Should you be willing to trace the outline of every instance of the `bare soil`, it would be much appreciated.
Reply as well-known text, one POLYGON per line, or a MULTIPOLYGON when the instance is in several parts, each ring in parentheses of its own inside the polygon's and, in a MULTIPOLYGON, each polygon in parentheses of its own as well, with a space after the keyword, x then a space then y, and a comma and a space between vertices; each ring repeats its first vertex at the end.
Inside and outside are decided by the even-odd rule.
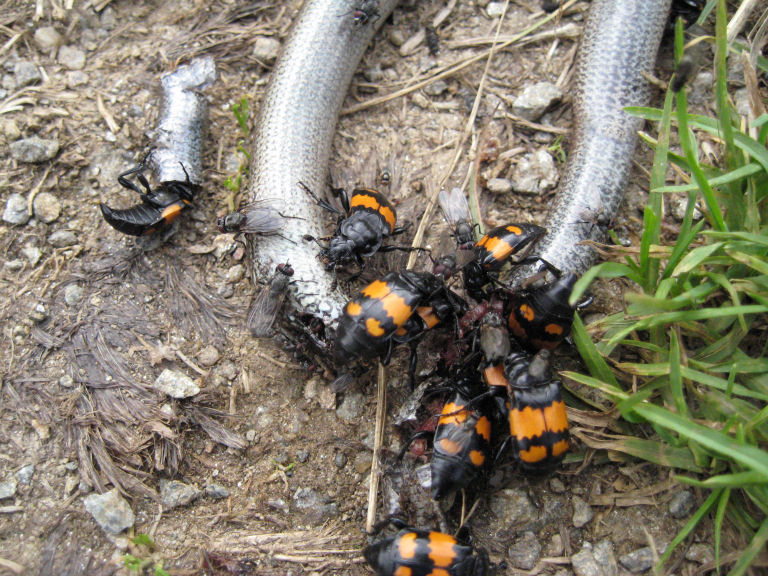
MULTIPOLYGON (((216 232, 215 217, 229 211, 225 178, 237 172, 239 128, 229 107, 246 95, 256 111, 269 76, 268 64, 253 55, 258 38, 283 39, 302 2, 258 2, 246 10, 232 1, 102 2, 85 3, 5 2, 0 11, 4 92, 0 104, 0 137, 4 145, 32 135, 59 140, 60 150, 51 162, 24 165, 4 152, 0 158, 2 205, 12 192, 28 198, 49 191, 61 202, 61 215, 50 223, 0 224, 0 240, 6 264, 0 272, 2 326, 0 410, 0 482, 31 464, 35 469, 28 483, 19 482, 14 496, 0 501, 0 574, 125 574, 124 553, 160 561, 171 574, 367 574, 362 557, 375 403, 373 375, 336 398, 322 374, 310 374, 277 339, 255 341, 245 331, 245 314, 255 289, 233 238, 216 232), (208 90, 211 122, 204 149, 205 189, 172 237, 150 251, 135 251, 136 240, 117 233, 100 217, 99 202, 126 208, 137 198, 117 185, 116 175, 134 165, 146 151, 159 109, 159 75, 200 52, 216 56, 220 79, 208 90), (136 512, 135 533, 150 534, 158 549, 151 554, 122 536, 106 535, 84 508, 83 496, 118 486, 136 512), (229 496, 219 500, 205 493, 187 506, 164 510, 157 498, 160 479, 175 479, 202 489, 213 483, 227 488, 229 496), (165 367, 194 377, 203 391, 192 399, 176 401, 157 393, 151 385, 165 367), (33 37, 37 30, 50 26, 87 56, 81 73, 63 66, 61 50, 43 50, 33 37), (17 61, 31 61, 44 73, 41 81, 20 90, 12 84, 17 61), (70 245, 52 246, 51 233, 70 230, 76 238, 70 245), (308 488, 324 501, 300 508, 308 488), (38 247, 43 256, 33 264, 23 250, 38 247), (71 285, 83 288, 82 297, 63 299, 71 285), (200 361, 214 352, 221 356, 209 366, 200 361)), ((578 459, 553 480, 508 479, 506 489, 520 489, 545 503, 525 525, 545 547, 532 573, 570 573, 570 557, 587 542, 612 540, 616 557, 650 543, 668 542, 685 521, 670 518, 666 503, 677 489, 665 472, 644 464, 614 462, 576 442, 578 459), (597 516, 581 528, 572 524, 572 495, 592 504, 597 516)), ((434 85, 342 117, 334 143, 333 169, 344 184, 362 183, 364 159, 398 173, 390 192, 404 220, 416 225, 430 194, 453 159, 482 75, 484 60, 434 85)), ((495 141, 500 155, 484 165, 481 180, 507 175, 527 152, 559 145, 558 137, 570 130, 569 81, 577 40, 550 37, 495 55, 477 118, 448 185, 461 185, 478 148, 495 141), (510 116, 511 102, 522 86, 544 80, 560 84, 567 96, 535 128, 510 116)), ((455 62, 488 48, 483 42, 459 43, 493 36, 496 20, 488 17, 483 2, 458 2, 438 32, 440 49, 433 57, 424 42, 404 57, 392 41, 416 35, 448 2, 403 2, 366 55, 347 101, 348 108, 409 85, 435 67, 455 62)), ((509 220, 542 222, 550 195, 491 194, 482 189, 482 210, 488 227, 509 220)), ((485 492, 468 526, 495 561, 503 560, 521 532, 494 513, 485 492)), ((635 241, 650 161, 641 153, 623 220, 635 241)), ((537 2, 511 2, 501 34, 518 33, 543 16, 537 2)), ((407 398, 404 351, 388 367, 390 414, 407 398)), ((590 411, 572 411, 575 432, 604 430, 610 420, 590 411)), ((598 290, 597 313, 620 299, 620 285, 598 290)), ((588 2, 579 2, 560 22, 581 26, 588 2)), ((443 226, 434 212, 426 242, 436 244, 443 226)), ((400 441, 390 424, 384 446, 396 447, 400 441)), ((574 353, 566 349, 558 362, 573 367, 574 353)), ((681 573, 692 573, 694 564, 683 560, 681 573)), ((447 519, 456 528, 455 508, 447 519)))

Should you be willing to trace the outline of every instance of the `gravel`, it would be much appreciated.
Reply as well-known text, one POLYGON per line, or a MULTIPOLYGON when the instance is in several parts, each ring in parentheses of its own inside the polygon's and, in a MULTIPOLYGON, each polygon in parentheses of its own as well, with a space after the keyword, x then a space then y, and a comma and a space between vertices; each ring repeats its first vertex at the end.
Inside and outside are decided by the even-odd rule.
POLYGON ((160 493, 162 506, 166 511, 178 507, 185 506, 193 501, 201 495, 201 491, 194 486, 190 485, 174 480, 161 480, 160 485, 160 493))
POLYGON ((16 225, 23 225, 27 223, 31 217, 28 208, 27 201, 22 195, 15 193, 8 196, 5 209, 2 216, 3 221, 16 225))
POLYGON ((647 571, 652 567, 654 561, 653 550, 649 547, 643 547, 620 557, 619 562, 621 566, 633 573, 641 573, 647 571))
POLYGON ((34 198, 33 205, 34 214, 37 219, 45 223, 51 223, 58 219, 61 213, 61 205, 59 200, 53 194, 46 192, 41 192, 34 198))
POLYGON ((55 157, 58 152, 60 146, 58 140, 50 139, 45 139, 35 136, 33 136, 15 141, 10 144, 10 151, 13 158, 22 163, 40 163, 50 160, 55 157))
POLYGON ((209 367, 215 364, 219 361, 220 356, 220 352, 214 345, 209 345, 204 348, 200 352, 197 357, 197 360, 199 364, 205 367, 209 367))
POLYGON ((540 119, 544 114, 561 100, 563 96, 562 90, 552 83, 546 82, 541 82, 524 86, 522 90, 515 100, 512 107, 514 113, 519 116, 530 121, 534 122, 540 119))
POLYGON ((13 497, 16 493, 17 487, 17 483, 16 478, 10 477, 0 483, 0 500, 13 497))
POLYGON ((132 509, 126 500, 120 494, 116 488, 103 494, 92 494, 84 498, 83 502, 87 511, 92 515, 95 520, 103 530, 111 534, 119 534, 124 530, 133 526, 135 519, 132 509))
POLYGON ((682 519, 688 517, 695 507, 695 501, 693 493, 688 490, 682 490, 674 495, 669 502, 669 511, 672 516, 677 519, 682 519))
POLYGON ((59 230, 52 233, 47 239, 48 243, 55 247, 65 247, 77 244, 78 239, 75 233, 70 230, 59 230))
POLYGON ((165 369, 157 378, 154 383, 154 387, 161 392, 173 398, 181 399, 191 397, 196 395, 200 392, 200 388, 190 377, 183 373, 169 369, 165 369))
POLYGON ((532 531, 526 531, 508 550, 509 562, 513 567, 525 570, 531 570, 536 564, 540 556, 542 547, 537 536, 532 531))
POLYGON ((584 526, 591 521, 595 514, 593 509, 588 503, 578 496, 572 496, 573 511, 572 522, 575 527, 580 528, 584 526))
POLYGON ((75 46, 64 45, 58 50, 58 62, 63 66, 70 70, 81 70, 85 67, 86 59, 85 51, 75 46))
POLYGON ((43 77, 38 67, 35 63, 30 61, 21 60, 14 63, 14 72, 17 88, 20 88, 41 82, 43 77))
POLYGON ((524 155, 516 165, 511 176, 511 185, 514 190, 521 193, 539 195, 554 188, 559 180, 559 174, 552 157, 544 148, 524 155))
POLYGON ((339 418, 345 421, 350 422, 358 420, 362 414, 365 402, 365 397, 360 391, 351 391, 346 393, 340 406, 337 408, 336 413, 339 418))

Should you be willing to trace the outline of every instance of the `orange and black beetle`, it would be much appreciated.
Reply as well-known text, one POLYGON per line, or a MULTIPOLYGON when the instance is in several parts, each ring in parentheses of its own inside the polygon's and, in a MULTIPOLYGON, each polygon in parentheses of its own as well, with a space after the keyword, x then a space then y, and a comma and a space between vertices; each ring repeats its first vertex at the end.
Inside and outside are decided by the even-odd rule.
POLYGON ((120 185, 139 194, 142 203, 127 209, 115 210, 101 202, 100 206, 103 216, 107 223, 120 232, 130 235, 137 236, 149 235, 168 226, 187 208, 192 204, 193 198, 199 187, 189 181, 188 174, 186 181, 163 182, 153 190, 142 172, 147 168, 143 162, 137 166, 119 175, 118 180, 120 185), (126 177, 136 173, 136 178, 144 189, 144 192, 126 177))
POLYGON ((489 576, 492 571, 487 553, 483 549, 478 549, 447 534, 416 529, 404 528, 392 537, 383 539, 367 547, 363 553, 367 561, 379 576, 489 576))
POLYGON ((512 335, 525 347, 531 350, 554 349, 568 336, 574 319, 574 310, 568 303, 578 276, 572 273, 566 273, 552 282, 511 297, 507 301, 508 317, 508 326, 512 335))
POLYGON ((551 379, 549 364, 550 352, 543 349, 531 359, 523 353, 511 353, 505 361, 505 374, 510 386, 511 399, 509 413, 510 442, 514 449, 515 456, 523 470, 530 472, 546 473, 557 467, 562 461, 569 448, 569 427, 564 403, 561 398, 559 381, 551 379))
MULTIPOLYGON (((467 307, 464 301, 445 286, 442 277, 430 273, 407 270, 400 272, 392 272, 366 286, 357 296, 349 301, 345 307, 336 332, 334 351, 337 362, 346 364, 353 359, 367 360, 380 356, 383 364, 388 363, 394 346, 403 343, 414 343, 419 336, 436 325, 461 315, 467 307)), ((412 357, 412 369, 415 370, 415 353, 412 357)))

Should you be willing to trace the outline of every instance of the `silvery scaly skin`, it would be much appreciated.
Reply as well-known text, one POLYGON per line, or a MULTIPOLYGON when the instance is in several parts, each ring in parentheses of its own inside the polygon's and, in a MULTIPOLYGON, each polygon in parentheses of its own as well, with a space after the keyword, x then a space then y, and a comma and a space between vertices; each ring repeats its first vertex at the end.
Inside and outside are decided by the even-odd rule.
POLYGON ((207 115, 207 101, 201 91, 216 80, 216 67, 212 57, 204 56, 192 60, 189 64, 180 66, 174 71, 165 75, 161 79, 163 94, 161 111, 152 150, 148 159, 148 165, 158 182, 185 182, 188 174, 190 183, 198 186, 202 184, 202 173, 201 152, 207 115))
POLYGON ((334 276, 318 258, 318 246, 303 239, 305 235, 324 237, 328 231, 329 217, 297 183, 302 182, 322 198, 326 190, 331 145, 341 107, 358 64, 377 27, 387 19, 398 0, 380 0, 377 13, 364 23, 355 17, 355 11, 372 3, 358 0, 306 0, 274 70, 259 113, 252 156, 249 198, 251 202, 269 198, 271 207, 284 217, 280 233, 259 238, 250 243, 255 279, 267 279, 278 263, 290 261, 295 271, 290 288, 291 302, 298 312, 311 314, 332 327, 340 315, 347 299, 334 284, 334 276))
MULTIPOLYGON (((544 225, 548 232, 530 252, 564 272, 582 274, 595 262, 596 254, 592 247, 578 244, 586 240, 604 242, 607 237, 607 226, 617 214, 628 181, 639 130, 643 121, 622 111, 626 106, 647 106, 651 89, 643 74, 652 72, 661 38, 669 13, 671 0, 593 0, 579 52, 574 90, 574 133, 565 176, 544 225)), ((544 267, 541 263, 531 266, 521 266, 511 276, 512 286, 518 286, 544 267)))

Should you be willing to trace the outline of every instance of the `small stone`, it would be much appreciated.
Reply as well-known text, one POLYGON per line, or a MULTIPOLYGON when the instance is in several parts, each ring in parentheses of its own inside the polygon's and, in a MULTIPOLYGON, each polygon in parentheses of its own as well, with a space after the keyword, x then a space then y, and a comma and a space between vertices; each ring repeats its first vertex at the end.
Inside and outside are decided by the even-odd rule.
POLYGON ((77 488, 80 481, 79 476, 75 475, 68 475, 66 478, 64 491, 65 495, 71 495, 77 488))
POLYGON ((13 192, 8 198, 5 209, 2 216, 2 220, 10 224, 19 225, 25 224, 30 220, 30 215, 27 208, 27 202, 25 198, 19 194, 13 192))
POLYGON ((504 194, 508 193, 512 191, 512 185, 510 181, 504 178, 494 178, 489 180, 488 181, 486 187, 491 193, 498 194, 504 194))
POLYGON ((669 503, 669 513, 675 518, 680 519, 685 518, 690 515, 695 505, 694 496, 692 492, 687 490, 682 490, 673 496, 669 503))
POLYGON ((217 290, 217 295, 221 297, 226 299, 231 298, 234 294, 234 285, 227 283, 221 285, 217 290))
POLYGON ((267 499, 267 506, 275 510, 288 514, 290 511, 288 504, 282 499, 267 499))
POLYGON ((594 545, 592 552, 595 560, 596 561, 604 576, 616 576, 618 571, 617 563, 614 553, 613 543, 609 540, 606 539, 601 541, 594 545))
POLYGON ((59 378, 59 385, 65 388, 71 388, 75 385, 73 379, 70 375, 66 374, 59 378))
POLYGON ((79 86, 86 85, 89 81, 89 75, 85 72, 78 70, 70 71, 65 74, 65 82, 68 88, 75 88, 79 86))
POLYGON ((246 439, 248 442, 252 442, 256 439, 257 435, 257 431, 254 429, 251 429, 247 430, 245 435, 246 439))
POLYGON ((550 488, 554 493, 560 494, 566 492, 566 487, 562 480, 554 476, 549 482, 550 488))
POLYGON ((236 377, 238 373, 238 369, 234 362, 230 359, 224 359, 221 363, 216 369, 216 373, 224 378, 229 381, 233 381, 236 377))
POLYGON ((165 510, 169 510, 177 507, 184 506, 188 504, 200 496, 201 492, 195 487, 175 480, 161 480, 160 485, 160 490, 161 502, 165 510))
POLYGON ((299 488, 294 494, 293 499, 295 507, 304 513, 311 522, 318 524, 339 514, 338 507, 335 503, 330 503, 311 488, 299 488))
POLYGON ((573 513, 572 522, 575 527, 580 528, 586 525, 594 516, 594 512, 590 505, 578 496, 573 496, 572 500, 573 506, 573 513))
POLYGON ((513 567, 525 570, 531 570, 537 563, 541 553, 541 545, 537 537, 533 532, 526 531, 521 538, 508 549, 508 554, 510 563, 513 567))
POLYGON ((301 449, 303 450, 298 450, 296 453, 296 458, 298 462, 302 463, 306 463, 309 459, 310 454, 308 450, 301 449))
MULTIPOLYGON (((676 194, 668 196, 668 205, 670 213, 678 222, 682 222, 684 219, 688 202, 688 196, 685 194, 676 194)), ((698 206, 698 201, 693 209, 692 218, 695 222, 702 218, 702 214, 698 206)))
POLYGON ((572 568, 576 576, 604 576, 601 572, 599 566, 594 557, 591 549, 586 546, 581 550, 572 556, 571 559, 572 568))
POLYGON ((560 534, 554 534, 551 539, 547 546, 545 553, 548 556, 561 556, 564 551, 564 547, 563 540, 560 534))
POLYGON ((49 52, 59 46, 64 38, 62 36, 54 27, 48 26, 37 29, 34 34, 34 41, 41 50, 45 52, 49 52))
POLYGON ((384 74, 381 67, 378 63, 376 66, 367 68, 363 71, 363 75, 368 82, 374 83, 382 81, 384 78, 384 74))
POLYGON ((64 298, 67 305, 71 307, 75 307, 82 301, 83 295, 84 290, 82 286, 76 283, 66 285, 64 292, 64 298))
POLYGON ((28 485, 31 481, 35 471, 35 464, 28 464, 17 471, 15 475, 17 479, 21 484, 28 485))
POLYGON ((346 466, 347 462, 347 456, 342 452, 338 452, 335 457, 334 462, 335 466, 340 469, 342 469, 346 466))
POLYGON ((7 118, 0 121, 0 133, 9 141, 13 141, 19 139, 21 136, 21 132, 17 122, 13 119, 7 118))
POLYGON ((245 272, 245 268, 243 264, 238 264, 229 268, 226 275, 226 283, 237 283, 242 280, 245 272))
POLYGON ((46 309, 43 303, 38 303, 30 313, 29 317, 34 323, 39 323, 45 320, 48 316, 46 309))
POLYGON ((32 267, 36 266, 42 256, 42 250, 36 246, 32 245, 25 245, 21 250, 22 254, 26 257, 29 263, 32 267))
POLYGON ((443 94, 448 89, 448 85, 445 81, 441 80, 436 81, 431 83, 424 87, 424 92, 431 96, 439 96, 443 94))
POLYGON ((496 492, 491 498, 489 505, 490 509, 496 517, 504 519, 504 524, 508 526, 520 526, 534 519, 538 514, 529 497, 525 490, 517 488, 515 489, 506 489, 496 492))
POLYGON ((414 92, 411 96, 412 101, 421 109, 426 109, 430 108, 431 104, 429 100, 422 93, 418 92, 414 92))
POLYGON ((64 45, 66 46, 61 46, 58 52, 58 62, 62 65, 70 70, 81 70, 85 67, 86 57, 85 52, 76 46, 64 45))
POLYGON ((108 30, 113 30, 117 25, 117 17, 113 8, 108 5, 102 12, 100 16, 100 24, 103 29, 108 30))
POLYGON ((653 552, 650 547, 644 547, 624 555, 619 558, 619 563, 626 569, 633 573, 641 573, 649 570, 652 566, 654 561, 653 552))
POLYGON ((702 104, 711 100, 713 96, 714 76, 712 72, 708 71, 701 71, 696 76, 690 86, 688 97, 690 102, 698 104, 702 104))
POLYGON ((220 354, 216 347, 212 345, 207 345, 198 355, 197 360, 202 366, 209 367, 215 364, 220 358, 220 354))
POLYGON ((268 66, 274 64, 280 52, 281 44, 277 39, 269 37, 257 37, 254 42, 253 51, 253 56, 262 63, 268 66))
POLYGON ((12 477, 10 477, 0 483, 0 499, 11 498, 16 494, 17 486, 17 481, 12 477))
POLYGON ((17 272, 23 269, 24 265, 24 261, 21 259, 12 259, 14 260, 9 260, 4 263, 4 267, 7 271, 12 272, 17 272))
POLYGON ((559 175, 552 157, 544 148, 533 153, 525 154, 515 167, 511 178, 512 188, 518 192, 530 194, 541 194, 554 188, 559 180, 559 175))
POLYGON ((366 451, 364 452, 360 452, 356 455, 354 465, 355 471, 360 474, 364 474, 368 472, 372 465, 372 454, 366 451))
POLYGON ((562 99, 563 95, 562 90, 555 85, 548 82, 541 82, 531 85, 526 85, 515 100, 512 107, 513 111, 516 115, 533 122, 537 121, 550 109, 562 99))
POLYGON ((486 11, 489 17, 494 18, 502 16, 504 13, 504 2, 489 2, 486 7, 486 11))
POLYGON ((77 244, 77 237, 73 231, 69 230, 59 230, 52 233, 47 239, 48 243, 55 247, 65 247, 77 244))
POLYGON ((702 543, 691 544, 691 547, 686 551, 685 558, 690 561, 700 564, 711 564, 714 560, 713 546, 702 543))
POLYGON ((50 223, 58 219, 61 213, 61 205, 57 197, 50 193, 46 192, 41 192, 34 197, 33 205, 34 213, 37 219, 45 223, 50 223))
POLYGON ((21 60, 16 62, 14 65, 14 74, 16 79, 16 83, 18 88, 41 82, 43 77, 37 65, 36 66, 33 62, 21 60))
POLYGON ((135 519, 132 509, 126 500, 124 500, 116 488, 103 494, 92 494, 83 499, 86 510, 92 515, 95 520, 103 530, 111 534, 119 534, 124 530, 133 526, 135 519))
POLYGON ((355 391, 351 391, 346 393, 340 406, 336 409, 336 413, 339 418, 348 422, 356 421, 362 414, 364 406, 365 397, 361 392, 355 391))
POLYGON ((27 163, 40 163, 52 159, 57 153, 59 149, 59 141, 50 139, 43 139, 36 136, 18 140, 10 144, 11 156, 20 162, 27 163))
POLYGON ((165 369, 156 379, 154 385, 155 388, 171 397, 179 399, 191 397, 197 395, 201 390, 190 377, 183 373, 169 369, 165 369))
POLYGON ((228 498, 230 494, 227 488, 223 486, 216 484, 209 484, 205 486, 205 491, 206 495, 216 499, 221 499, 228 498))

